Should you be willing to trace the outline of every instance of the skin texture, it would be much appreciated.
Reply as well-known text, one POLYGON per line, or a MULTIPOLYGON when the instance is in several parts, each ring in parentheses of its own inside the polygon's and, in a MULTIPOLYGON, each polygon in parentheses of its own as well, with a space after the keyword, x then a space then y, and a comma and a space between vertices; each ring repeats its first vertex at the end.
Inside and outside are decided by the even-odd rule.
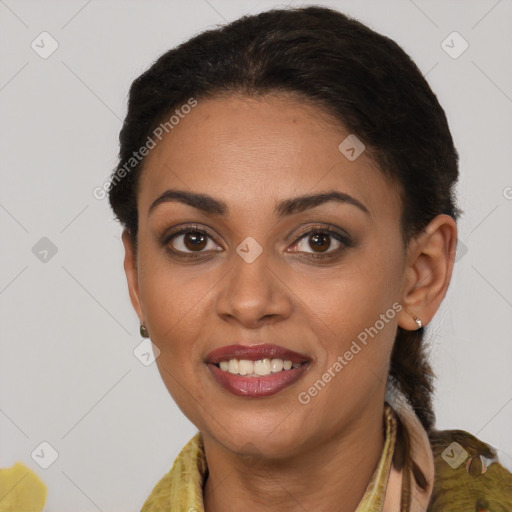
POLYGON ((139 221, 137 254, 127 231, 123 232, 125 267, 132 304, 161 353, 156 361, 163 381, 182 412, 202 431, 210 473, 204 490, 206 512, 244 510, 332 510, 349 512, 356 508, 377 465, 383 448, 383 404, 391 351, 398 326, 415 331, 414 315, 428 325, 446 293, 453 268, 457 229, 454 219, 441 214, 405 249, 400 235, 400 203, 397 185, 387 181, 365 153, 350 162, 337 148, 349 133, 341 124, 330 121, 307 103, 282 95, 256 98, 234 96, 203 100, 147 155, 137 194, 139 221), (232 344, 276 343, 311 357, 312 365, 299 381, 274 396, 256 399, 236 397, 215 383, 204 361, 209 351, 232 344), (298 394, 308 390, 350 347, 357 335, 375 323, 396 302, 403 307, 325 387, 306 404, 299 403, 298 394), (273 214, 274 205, 283 199, 331 190, 347 193, 367 206, 369 215, 351 205, 333 201, 279 220, 273 214), (171 188, 208 194, 227 203, 231 212, 226 218, 204 213, 176 201, 160 203, 148 216, 149 205, 162 193, 171 188), (194 260, 172 256, 168 249, 194 254, 194 247, 182 233, 164 245, 159 241, 171 228, 183 224, 196 224, 212 233, 199 250, 207 256, 194 260), (331 236, 319 250, 310 234, 300 239, 306 228, 327 225, 346 231, 354 244, 349 248, 331 236), (264 251, 249 265, 235 250, 247 236, 254 238, 264 251), (337 252, 340 246, 343 250, 331 259, 316 260, 311 255, 337 252))

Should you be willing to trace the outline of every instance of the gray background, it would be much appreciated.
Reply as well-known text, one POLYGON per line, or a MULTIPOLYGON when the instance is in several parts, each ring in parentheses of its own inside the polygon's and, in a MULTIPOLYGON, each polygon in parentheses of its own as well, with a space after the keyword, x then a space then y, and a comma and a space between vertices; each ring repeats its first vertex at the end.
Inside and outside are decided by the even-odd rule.
MULTIPOLYGON (((107 178, 116 161, 118 138, 130 83, 164 51, 208 27, 275 6, 302 5, 298 2, 202 0, 172 1, 31 1, 0 0, 0 79, 2 188, 0 194, 0 218, 2 238, 0 289, 1 325, 0 378, 0 467, 8 467, 20 460, 37 472, 49 487, 45 511, 136 511, 196 429, 178 410, 162 383, 155 363, 146 366, 132 353, 140 343, 137 318, 130 304, 122 263, 121 229, 113 220, 106 199, 96 200, 91 192, 107 178), (30 45, 45 30, 58 42, 59 48, 45 60, 30 45), (52 457, 43 440, 54 448, 59 456, 46 470, 39 466, 52 457), (58 251, 53 253, 43 237, 47 237, 58 251), (34 450, 45 455, 32 458, 34 450)), ((465 213, 459 224, 460 251, 448 295, 428 331, 432 342, 432 360, 438 375, 436 406, 439 428, 461 428, 499 448, 502 457, 512 453, 512 230, 512 67, 512 4, 511 0, 447 1, 347 1, 313 2, 335 7, 396 40, 414 59, 431 84, 446 112, 462 162, 458 194, 465 213), (455 30, 470 44, 457 59, 447 54, 441 43, 455 30)), ((461 50, 462 40, 448 44, 461 50)))

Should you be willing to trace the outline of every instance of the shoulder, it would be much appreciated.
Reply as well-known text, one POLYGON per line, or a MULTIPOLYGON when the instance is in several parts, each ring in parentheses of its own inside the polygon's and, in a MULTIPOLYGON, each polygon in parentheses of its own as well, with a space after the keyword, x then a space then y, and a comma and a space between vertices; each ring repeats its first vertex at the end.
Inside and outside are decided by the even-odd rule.
POLYGON ((508 512, 512 510, 512 474, 509 468, 505 467, 496 449, 468 432, 461 430, 437 430, 430 433, 429 437, 434 458, 435 470, 434 488, 428 511, 433 512, 449 511, 454 512, 464 511, 499 512, 508 512))

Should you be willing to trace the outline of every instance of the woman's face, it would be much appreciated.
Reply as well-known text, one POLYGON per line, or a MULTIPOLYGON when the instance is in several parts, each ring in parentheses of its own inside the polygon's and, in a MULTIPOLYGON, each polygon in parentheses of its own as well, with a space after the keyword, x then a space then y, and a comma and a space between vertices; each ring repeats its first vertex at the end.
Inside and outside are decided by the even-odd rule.
POLYGON ((239 454, 249 442, 263 455, 288 456, 354 427, 382 406, 391 351, 397 328, 406 261, 400 233, 400 202, 397 188, 384 179, 364 152, 359 157, 348 141, 338 149, 349 133, 342 127, 322 119, 310 105, 282 96, 258 99, 236 97, 200 101, 147 156, 138 191, 138 270, 132 271, 130 238, 123 236, 127 252, 127 270, 132 301, 160 354, 156 362, 164 382, 180 409, 206 435, 239 454), (308 364, 296 382, 265 396, 240 396, 220 385, 206 359, 214 349, 235 344, 243 345, 274 344, 307 356, 308 364), (218 207, 208 213, 178 200, 161 200, 151 209, 151 205, 168 190, 205 195, 226 206, 223 215, 218 207), (332 200, 298 208, 275 208, 296 198, 334 191, 354 198, 346 201, 332 200), (174 231, 189 227, 188 233, 172 236, 174 231), (315 227, 321 233, 302 236, 315 227), (207 231, 206 236, 197 233, 197 228, 207 231), (335 234, 324 233, 328 226, 335 234))

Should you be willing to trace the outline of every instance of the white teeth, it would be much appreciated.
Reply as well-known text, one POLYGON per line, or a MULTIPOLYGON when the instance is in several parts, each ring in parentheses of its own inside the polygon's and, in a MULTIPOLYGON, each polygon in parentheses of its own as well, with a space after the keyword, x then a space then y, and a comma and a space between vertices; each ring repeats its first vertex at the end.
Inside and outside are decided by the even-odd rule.
POLYGON ((240 360, 238 364, 238 373, 241 375, 248 375, 253 373, 254 366, 254 362, 250 360, 240 360))
POLYGON ((283 368, 283 360, 281 359, 272 359, 271 362, 271 371, 274 373, 281 371, 283 368))
POLYGON ((250 376, 265 376, 285 370, 289 370, 301 366, 301 363, 294 363, 290 360, 272 359, 265 358, 257 361, 231 359, 228 361, 221 361, 219 364, 220 369, 235 375, 250 376))
POLYGON ((262 360, 258 360, 254 362, 254 369, 253 371, 255 374, 263 376, 268 375, 271 373, 271 363, 270 359, 264 359, 262 360))
POLYGON ((228 363, 228 369, 229 373, 236 374, 238 374, 238 360, 234 359, 231 359, 228 363))

